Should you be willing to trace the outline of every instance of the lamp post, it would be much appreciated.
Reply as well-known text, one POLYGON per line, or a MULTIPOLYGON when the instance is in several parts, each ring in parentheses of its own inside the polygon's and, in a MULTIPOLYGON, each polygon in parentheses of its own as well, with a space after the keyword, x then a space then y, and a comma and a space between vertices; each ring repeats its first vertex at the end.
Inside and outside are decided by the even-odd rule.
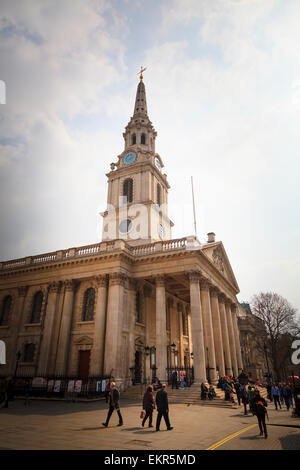
POLYGON ((267 375, 267 379, 269 386, 270 384, 270 380, 271 376, 269 366, 267 351, 267 346, 265 342, 264 343, 264 349, 266 361, 268 374, 267 375))
POLYGON ((208 351, 208 347, 206 347, 207 359, 207 380, 210 385, 210 373, 209 360, 208 351))
POLYGON ((16 355, 16 365, 14 374, 14 378, 16 378, 17 370, 19 361, 21 357, 21 353, 19 350, 16 355))

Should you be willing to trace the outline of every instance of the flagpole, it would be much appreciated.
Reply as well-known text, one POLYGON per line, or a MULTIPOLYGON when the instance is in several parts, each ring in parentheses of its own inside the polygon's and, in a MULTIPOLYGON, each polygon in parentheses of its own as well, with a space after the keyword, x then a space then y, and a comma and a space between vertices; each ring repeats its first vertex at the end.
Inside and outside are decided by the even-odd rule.
POLYGON ((191 176, 192 195, 193 205, 194 224, 195 237, 197 238, 197 234, 196 219, 195 207, 194 194, 193 181, 193 177, 191 176))

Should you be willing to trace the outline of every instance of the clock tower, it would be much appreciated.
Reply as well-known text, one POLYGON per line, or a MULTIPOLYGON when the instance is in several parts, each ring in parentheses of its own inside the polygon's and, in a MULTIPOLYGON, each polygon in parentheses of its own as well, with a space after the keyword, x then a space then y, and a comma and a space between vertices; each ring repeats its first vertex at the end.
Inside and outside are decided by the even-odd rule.
POLYGON ((155 141, 157 134, 148 116, 145 86, 143 80, 142 70, 139 83, 137 89, 134 112, 123 134, 124 140, 124 151, 117 157, 118 161, 111 164, 111 170, 107 175, 108 185, 107 209, 103 214, 103 226, 102 237, 103 241, 108 240, 123 239, 132 244, 150 243, 155 241, 171 239, 171 228, 173 224, 168 217, 168 191, 170 187, 167 181, 167 175, 163 173, 164 165, 161 158, 155 151, 155 141))

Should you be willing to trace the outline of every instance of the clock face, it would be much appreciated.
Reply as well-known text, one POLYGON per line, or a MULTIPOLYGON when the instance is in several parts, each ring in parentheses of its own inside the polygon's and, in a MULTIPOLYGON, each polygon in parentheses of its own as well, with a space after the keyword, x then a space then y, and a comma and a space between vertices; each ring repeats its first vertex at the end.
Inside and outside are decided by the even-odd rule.
POLYGON ((123 162, 128 165, 129 164, 131 164, 135 162, 137 158, 137 156, 135 152, 130 152, 126 154, 123 158, 123 162))
POLYGON ((162 224, 159 224, 158 227, 158 232, 160 237, 163 238, 165 234, 164 228, 162 224))
POLYGON ((160 170, 161 169, 161 165, 160 161, 156 156, 155 158, 155 163, 156 167, 160 170))
POLYGON ((131 230, 132 226, 132 221, 129 219, 125 219, 121 221, 119 225, 119 231, 122 233, 127 233, 131 230))

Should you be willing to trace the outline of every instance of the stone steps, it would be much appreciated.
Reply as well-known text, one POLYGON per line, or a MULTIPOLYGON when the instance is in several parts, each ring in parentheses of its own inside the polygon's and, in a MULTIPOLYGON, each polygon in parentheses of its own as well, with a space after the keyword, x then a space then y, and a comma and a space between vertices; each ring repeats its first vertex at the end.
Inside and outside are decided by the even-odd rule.
MULTIPOLYGON (((170 404, 180 404, 208 406, 224 407, 229 408, 233 408, 237 406, 237 401, 236 396, 234 396, 235 404, 224 400, 224 392, 216 387, 214 387, 215 392, 217 396, 212 400, 201 400, 201 393, 200 386, 192 385, 192 386, 184 389, 184 390, 168 388, 168 399, 170 404)), ((147 387, 139 385, 132 386, 121 394, 121 399, 127 399, 135 401, 141 403, 143 398, 144 393, 147 387)), ((267 396, 267 392, 265 388, 258 387, 262 395, 266 400, 267 396)))

